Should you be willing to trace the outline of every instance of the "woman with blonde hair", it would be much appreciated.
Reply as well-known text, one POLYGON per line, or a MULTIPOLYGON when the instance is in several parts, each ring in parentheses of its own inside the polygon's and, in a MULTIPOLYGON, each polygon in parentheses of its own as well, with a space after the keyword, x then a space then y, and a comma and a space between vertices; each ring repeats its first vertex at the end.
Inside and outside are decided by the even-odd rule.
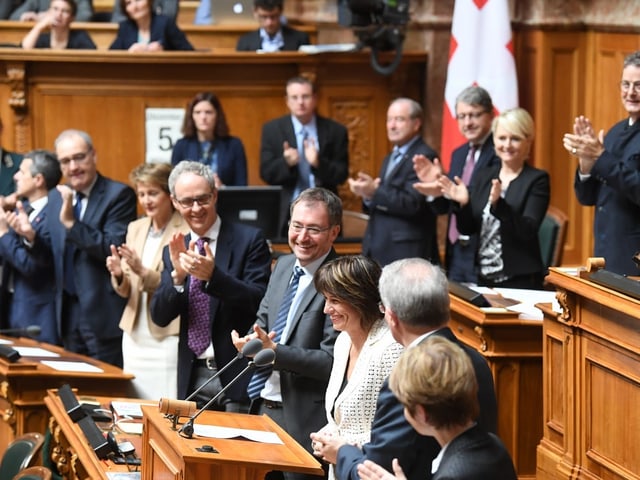
POLYGON ((162 258, 163 248, 176 232, 187 233, 190 229, 179 213, 174 210, 169 191, 168 180, 172 168, 169 164, 145 163, 135 168, 130 175, 130 180, 135 188, 140 204, 146 215, 129 224, 125 243, 119 246, 111 245, 111 254, 106 260, 114 290, 128 301, 120 321, 120 328, 124 331, 122 345, 124 370, 135 375, 134 384, 140 397, 154 399, 162 397, 177 398, 177 367, 179 320, 175 320, 166 327, 158 327, 151 319, 149 306, 153 294, 160 282, 163 265, 162 258))

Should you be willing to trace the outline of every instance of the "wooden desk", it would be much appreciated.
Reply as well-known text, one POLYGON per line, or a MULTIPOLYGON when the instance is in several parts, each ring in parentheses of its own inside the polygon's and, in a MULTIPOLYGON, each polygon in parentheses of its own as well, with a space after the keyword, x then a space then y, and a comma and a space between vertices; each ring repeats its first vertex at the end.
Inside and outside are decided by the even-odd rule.
POLYGON ((543 437, 537 452, 537 479, 640 479, 640 369, 640 301, 559 270, 552 267, 547 281, 555 286, 562 312, 558 314, 548 306, 544 307, 543 352, 543 437))
POLYGON ((498 434, 510 453, 520 479, 536 477, 536 446, 542 436, 542 322, 535 320, 519 320, 518 314, 501 309, 481 309, 470 304, 451 294, 451 314, 450 327, 459 339, 479 352, 485 357, 493 374, 498 402, 498 434))
MULTIPOLYGON (((408 96, 423 103, 427 56, 425 52, 404 52, 401 63, 391 76, 375 74, 370 65, 370 55, 367 51, 316 55, 293 52, 283 52, 266 55, 217 49, 211 52, 163 52, 156 54, 131 54, 127 52, 78 52, 24 51, 20 49, 0 49, 0 97, 9 101, 0 105, 0 115, 4 124, 3 147, 22 152, 37 148, 53 148, 53 141, 64 128, 80 128, 91 133, 98 156, 98 169, 107 176, 127 183, 130 171, 145 160, 145 108, 183 108, 196 92, 213 91, 220 97, 232 133, 243 141, 247 156, 249 185, 263 184, 259 174, 260 139, 264 122, 288 113, 284 99, 285 83, 293 76, 306 75, 315 80, 318 99, 318 113, 332 118, 347 126, 350 140, 350 177, 362 170, 376 176, 385 154, 390 150, 386 132, 386 111, 391 100, 398 96, 408 96)), ((361 210, 361 200, 352 196, 347 186, 341 186, 340 191, 344 209, 361 210)), ((391 58, 382 54, 382 62, 391 58)))
POLYGON ((318 461, 266 415, 261 416, 208 411, 204 412, 195 423, 199 424, 273 432, 283 441, 283 445, 265 444, 239 439, 217 439, 198 437, 184 438, 171 428, 171 423, 154 407, 143 406, 143 447, 142 480, 152 480, 168 478, 184 480, 199 480, 212 477, 218 480, 262 480, 269 470, 282 470, 322 476, 323 471, 318 461), (214 446, 216 453, 197 451, 204 445, 214 446))
MULTIPOLYGON (((52 435, 50 450, 44 454, 49 454, 53 463, 64 480, 108 480, 106 472, 129 472, 128 467, 124 465, 117 465, 109 460, 100 460, 93 451, 79 425, 71 420, 57 394, 57 390, 48 390, 44 400, 50 416, 49 423, 49 428, 52 435)), ((138 435, 117 434, 117 442, 128 440, 134 444, 138 457, 142 451, 142 438, 138 435)), ((102 402, 107 409, 110 400, 117 400, 113 397, 99 397, 95 399, 102 402)), ((145 400, 122 399, 127 401, 144 403, 145 400)), ((79 395, 85 393, 80 390, 79 395)))
POLYGON ((47 389, 56 388, 67 383, 87 394, 96 395, 131 395, 132 389, 131 383, 132 375, 124 373, 121 369, 85 356, 69 352, 61 348, 27 339, 11 339, 16 346, 39 347, 60 354, 58 358, 46 358, 50 360, 85 362, 104 370, 99 373, 58 371, 41 363, 42 357, 23 357, 13 364, 0 357, 0 411, 2 419, 0 423, 0 455, 4 452, 7 446, 15 437, 28 432, 38 432, 42 433, 46 430, 49 416, 44 401, 47 389))

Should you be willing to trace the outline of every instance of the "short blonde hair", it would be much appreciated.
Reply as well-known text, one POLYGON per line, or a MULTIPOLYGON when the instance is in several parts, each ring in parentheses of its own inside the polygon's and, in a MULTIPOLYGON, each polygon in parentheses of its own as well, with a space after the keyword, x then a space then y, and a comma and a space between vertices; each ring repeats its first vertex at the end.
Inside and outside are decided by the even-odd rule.
POLYGON ((532 142, 535 134, 534 127, 534 122, 530 114, 524 109, 519 107, 504 111, 494 118, 492 125, 492 131, 495 135, 498 125, 500 125, 511 133, 522 137, 532 142))
POLYGON ((477 396, 478 384, 470 358, 461 347, 441 336, 431 335, 417 345, 406 349, 399 359, 390 376, 390 387, 393 393, 411 414, 415 415, 417 405, 421 405, 427 413, 428 423, 437 429, 465 424, 470 420, 476 419, 479 414, 479 402, 477 396))
POLYGON ((169 176, 172 170, 172 165, 165 163, 144 163, 133 169, 129 176, 129 179, 134 188, 140 183, 154 185, 159 187, 168 194, 170 193, 168 183, 169 176))

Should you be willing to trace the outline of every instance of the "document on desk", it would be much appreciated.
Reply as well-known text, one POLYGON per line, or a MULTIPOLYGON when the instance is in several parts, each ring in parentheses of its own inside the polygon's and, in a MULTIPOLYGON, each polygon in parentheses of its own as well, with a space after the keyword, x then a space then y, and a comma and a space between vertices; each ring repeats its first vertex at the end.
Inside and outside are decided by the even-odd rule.
POLYGON ((42 348, 36 347, 14 346, 13 348, 23 357, 57 357, 61 356, 57 353, 42 348))
POLYGON ((53 369, 60 371, 76 372, 95 373, 101 373, 105 370, 100 369, 100 368, 85 362, 60 361, 46 360, 42 360, 41 363, 53 369))
POLYGON ((284 442, 280 439, 276 433, 272 432, 244 429, 233 428, 208 425, 194 424, 194 433, 197 435, 209 438, 228 439, 234 439, 249 440, 261 443, 278 444, 283 444, 284 442))
POLYGON ((559 309, 555 295, 555 291, 505 288, 491 288, 474 286, 469 288, 485 296, 492 298, 498 296, 505 302, 497 302, 507 310, 519 313, 519 319, 539 320, 543 319, 543 312, 534 305, 538 303, 552 303, 554 310, 559 309))

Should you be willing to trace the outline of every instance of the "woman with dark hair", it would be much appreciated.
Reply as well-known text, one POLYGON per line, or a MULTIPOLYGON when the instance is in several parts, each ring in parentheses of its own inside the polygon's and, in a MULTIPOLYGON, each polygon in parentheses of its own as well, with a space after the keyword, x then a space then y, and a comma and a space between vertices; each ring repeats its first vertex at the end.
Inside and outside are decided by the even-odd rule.
POLYGON ((209 165, 215 176, 217 189, 223 186, 247 186, 247 171, 245 150, 241 140, 230 135, 225 114, 219 99, 215 94, 208 92, 200 92, 189 103, 186 109, 182 131, 184 137, 177 141, 173 149, 171 164, 175 165, 185 159, 192 160, 209 165))
POLYGON ((52 0, 49 8, 45 14, 41 17, 21 42, 21 46, 25 49, 42 48, 59 49, 96 49, 96 46, 87 32, 83 30, 71 30, 70 25, 74 21, 78 8, 75 0, 52 0))
POLYGON ((109 50, 127 50, 131 52, 145 52, 169 50, 193 50, 193 47, 173 20, 165 15, 156 14, 152 9, 152 0, 120 0, 121 10, 125 12, 127 19, 120 22, 117 37, 111 45, 109 50))
MULTIPOLYGON (((371 424, 374 416, 379 390, 400 356, 403 347, 394 340, 379 308, 380 298, 377 285, 382 270, 375 261, 363 256, 342 256, 321 266, 314 276, 315 289, 326 297, 324 312, 330 316, 334 328, 341 332, 336 340, 334 348, 334 360, 325 399, 328 424, 317 433, 323 435, 339 436, 348 443, 361 445, 370 441, 371 424)), ((313 445, 316 452, 316 433, 312 433, 313 445)), ((330 466, 329 479, 336 478, 330 466)), ((324 458, 330 463, 332 459, 324 458)))

